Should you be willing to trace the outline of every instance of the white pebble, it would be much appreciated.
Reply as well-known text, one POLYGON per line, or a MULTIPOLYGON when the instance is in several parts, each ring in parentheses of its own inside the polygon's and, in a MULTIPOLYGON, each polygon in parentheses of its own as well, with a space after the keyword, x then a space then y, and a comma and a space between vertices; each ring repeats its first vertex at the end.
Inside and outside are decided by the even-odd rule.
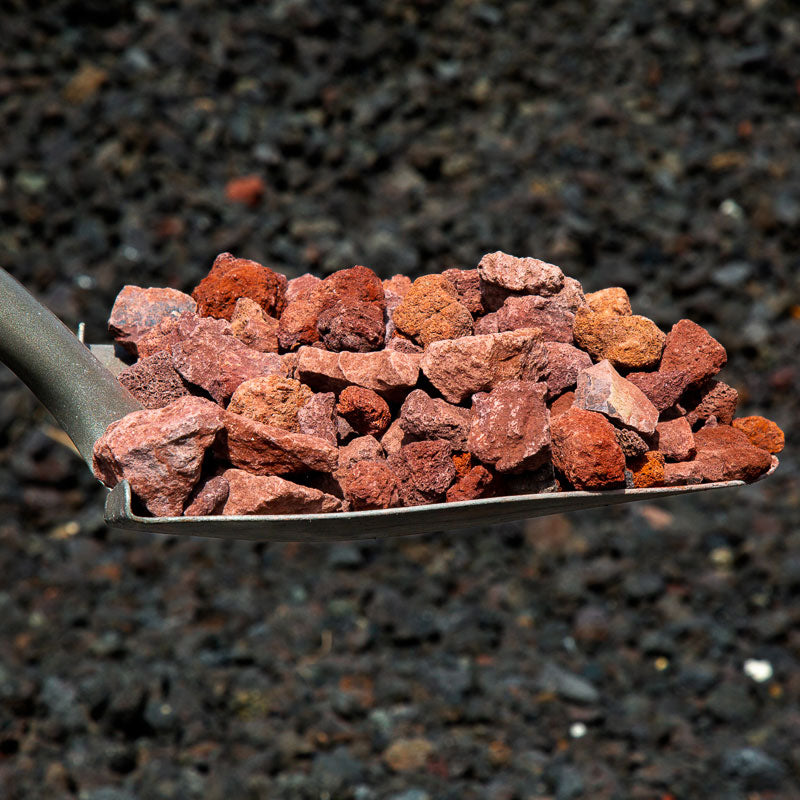
POLYGON ((745 674, 757 683, 762 683, 770 680, 773 676, 773 669, 771 663, 765 660, 751 659, 747 659, 744 663, 743 667, 745 674))
POLYGON ((575 722, 570 726, 569 731, 571 737, 576 739, 581 738, 587 733, 587 727, 584 723, 580 722, 575 722))

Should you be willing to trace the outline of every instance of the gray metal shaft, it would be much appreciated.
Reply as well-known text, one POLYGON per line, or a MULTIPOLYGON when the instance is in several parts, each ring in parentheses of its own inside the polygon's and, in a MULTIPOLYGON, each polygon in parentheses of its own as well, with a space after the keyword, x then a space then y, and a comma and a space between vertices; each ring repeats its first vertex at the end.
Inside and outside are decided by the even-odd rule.
POLYGON ((86 463, 91 467, 93 445, 108 425, 133 411, 142 409, 141 405, 89 351, 58 318, 36 300, 7 272, 0 267, 0 359, 25 382, 36 396, 49 410, 72 440, 86 463))

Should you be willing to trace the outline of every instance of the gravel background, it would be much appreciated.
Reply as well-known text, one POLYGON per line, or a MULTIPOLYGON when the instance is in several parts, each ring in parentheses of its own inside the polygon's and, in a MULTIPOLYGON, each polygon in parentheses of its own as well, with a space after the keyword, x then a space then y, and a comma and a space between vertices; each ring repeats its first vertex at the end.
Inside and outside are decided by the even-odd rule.
POLYGON ((0 797, 95 800, 257 798, 390 800, 580 798, 800 798, 800 542, 796 420, 800 373, 800 22, 793 0, 510 3, 282 0, 247 8, 235 2, 5 1, 0 12, 0 262, 71 326, 86 321, 88 341, 101 341, 114 296, 125 283, 191 288, 225 249, 293 275, 365 263, 383 276, 474 266, 483 253, 496 249, 552 260, 590 289, 623 284, 636 309, 667 328, 684 315, 706 326, 729 348, 725 378, 741 392, 743 413, 765 413, 788 430, 780 472, 762 484, 731 492, 402 540, 339 546, 267 546, 122 534, 102 525, 102 490, 55 436, 49 417, 9 371, 0 374, 0 797), (227 181, 249 174, 263 179, 263 197, 251 206, 226 197, 227 181), (744 672, 747 659, 770 662, 773 677, 759 682, 744 672))

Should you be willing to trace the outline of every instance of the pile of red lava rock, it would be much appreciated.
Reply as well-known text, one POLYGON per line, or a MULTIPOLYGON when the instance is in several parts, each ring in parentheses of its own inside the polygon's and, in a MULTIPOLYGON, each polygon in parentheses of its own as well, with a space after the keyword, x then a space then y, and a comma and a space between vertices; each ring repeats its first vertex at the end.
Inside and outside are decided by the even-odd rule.
POLYGON ((734 418, 738 392, 714 377, 726 362, 726 350, 699 325, 682 319, 666 335, 649 319, 633 314, 626 291, 614 287, 585 295, 580 284, 551 263, 494 252, 483 257, 476 269, 449 269, 412 280, 401 275, 382 281, 364 265, 341 270, 322 280, 309 274, 291 280, 253 261, 222 254, 191 296, 172 289, 125 287, 116 300, 108 325, 114 339, 136 359, 118 378, 145 407, 112 424, 94 446, 95 474, 110 487, 125 478, 147 511, 156 516, 317 513, 410 506, 514 494, 680 485, 733 480, 753 481, 776 467, 784 436, 774 423, 761 417, 734 418))

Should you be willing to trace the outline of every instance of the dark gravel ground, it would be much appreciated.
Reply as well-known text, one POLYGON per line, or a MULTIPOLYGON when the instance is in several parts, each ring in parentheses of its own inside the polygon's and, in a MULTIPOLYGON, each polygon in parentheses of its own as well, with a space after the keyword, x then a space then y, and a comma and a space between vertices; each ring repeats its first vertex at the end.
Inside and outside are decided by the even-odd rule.
POLYGON ((244 8, 233 2, 65 0, 43 4, 6 0, 0 14, 0 261, 73 327, 84 319, 90 341, 101 341, 114 294, 126 283, 192 288, 223 249, 295 275, 364 263, 385 276, 475 265, 483 253, 496 249, 553 260, 591 289, 623 284, 638 310, 667 327, 684 315, 708 327, 729 349, 725 378, 741 392, 743 413, 765 413, 788 430, 780 472, 758 486, 689 499, 378 543, 267 546, 122 534, 102 525, 102 491, 75 457, 55 439, 46 413, 6 369, 0 377, 0 797, 92 800, 258 798, 383 800, 601 798, 766 800, 800 798, 800 536, 796 422, 800 372, 800 23, 794 0, 512 3, 284 0, 244 8), (252 207, 226 199, 226 182, 247 174, 264 179, 264 197, 252 207), (758 683, 743 668, 749 658, 771 664, 772 677, 758 683))

